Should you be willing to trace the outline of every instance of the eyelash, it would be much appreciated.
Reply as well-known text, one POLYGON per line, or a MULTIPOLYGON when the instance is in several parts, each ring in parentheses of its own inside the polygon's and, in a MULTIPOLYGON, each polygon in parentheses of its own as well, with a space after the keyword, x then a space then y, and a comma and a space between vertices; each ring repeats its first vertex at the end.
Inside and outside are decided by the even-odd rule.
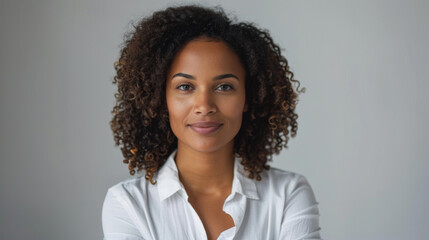
MULTIPOLYGON (((227 92, 228 91, 234 90, 234 87, 232 85, 228 84, 221 84, 216 87, 218 88, 224 86, 226 86, 230 88, 227 90, 222 90, 227 92)), ((178 89, 182 91, 187 91, 189 90, 184 90, 180 89, 181 87, 186 86, 191 87, 191 84, 181 84, 175 88, 178 89)))

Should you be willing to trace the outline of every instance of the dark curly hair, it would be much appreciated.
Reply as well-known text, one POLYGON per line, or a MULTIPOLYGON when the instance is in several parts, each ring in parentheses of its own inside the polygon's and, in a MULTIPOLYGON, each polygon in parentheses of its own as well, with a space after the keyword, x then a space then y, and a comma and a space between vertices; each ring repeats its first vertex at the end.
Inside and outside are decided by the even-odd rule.
POLYGON ((116 103, 112 110, 113 118, 110 123, 116 146, 122 145, 121 149, 131 175, 146 169, 145 178, 155 185, 154 175, 177 147, 177 140, 170 127, 165 92, 167 73, 175 55, 185 44, 194 39, 203 37, 227 43, 239 57, 245 67, 246 73, 245 85, 248 110, 243 113, 242 126, 234 140, 234 153, 242 159, 241 163, 251 179, 261 180, 260 174, 264 169, 268 170, 267 161, 271 161, 273 154, 279 154, 283 147, 287 148, 289 135, 293 137, 297 134, 297 116, 295 109, 298 99, 298 94, 306 89, 299 90, 300 82, 294 79, 286 58, 282 56, 280 47, 273 40, 267 30, 258 29, 253 23, 232 22, 220 7, 208 8, 191 5, 189 6, 170 7, 164 10, 155 12, 152 16, 145 18, 135 25, 133 31, 126 34, 119 60, 115 64, 116 75, 113 81, 119 88, 115 95, 116 103), (298 85, 294 91, 293 83, 298 85))

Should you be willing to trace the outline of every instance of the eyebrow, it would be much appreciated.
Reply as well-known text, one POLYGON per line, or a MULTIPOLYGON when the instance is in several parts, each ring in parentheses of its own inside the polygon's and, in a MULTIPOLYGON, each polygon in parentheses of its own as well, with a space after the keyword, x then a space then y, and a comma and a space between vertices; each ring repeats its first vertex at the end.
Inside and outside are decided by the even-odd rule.
MULTIPOLYGON (((219 80, 227 78, 234 78, 238 80, 240 79, 235 75, 233 74, 221 74, 223 75, 219 75, 213 78, 213 80, 219 80)), ((182 73, 178 73, 174 75, 173 76, 172 78, 180 76, 181 77, 187 78, 188 79, 195 80, 197 79, 193 76, 188 74, 182 73)))

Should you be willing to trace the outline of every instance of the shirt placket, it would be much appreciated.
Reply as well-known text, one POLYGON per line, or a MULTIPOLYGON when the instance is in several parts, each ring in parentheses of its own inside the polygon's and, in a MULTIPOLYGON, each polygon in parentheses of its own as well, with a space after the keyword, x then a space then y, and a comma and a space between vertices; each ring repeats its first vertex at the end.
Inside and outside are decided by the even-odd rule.
POLYGON ((236 236, 239 230, 244 218, 246 205, 246 197, 245 197, 240 194, 234 194, 236 193, 232 194, 227 198, 223 207, 223 211, 230 215, 233 219, 235 227, 235 232, 233 236, 236 236))
POLYGON ((201 220, 200 218, 193 207, 189 202, 188 200, 188 196, 184 189, 182 189, 181 194, 181 196, 186 206, 186 212, 191 214, 193 221, 193 226, 189 223, 188 231, 190 237, 191 235, 193 240, 207 240, 207 235, 201 220), (195 229, 193 227, 194 225, 195 229))

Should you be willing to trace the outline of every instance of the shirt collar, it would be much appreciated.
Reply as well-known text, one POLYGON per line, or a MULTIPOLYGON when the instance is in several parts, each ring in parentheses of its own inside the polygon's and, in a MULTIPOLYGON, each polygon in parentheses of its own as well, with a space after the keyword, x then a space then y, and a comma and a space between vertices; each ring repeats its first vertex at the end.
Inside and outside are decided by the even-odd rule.
MULTIPOLYGON (((166 199, 173 195, 181 189, 186 194, 183 184, 180 182, 178 172, 177 166, 174 159, 177 153, 177 149, 171 153, 167 160, 158 172, 157 181, 159 196, 161 201, 166 199)), ((231 194, 238 193, 248 198, 254 199, 258 200, 259 198, 255 181, 247 177, 247 174, 244 168, 240 162, 241 158, 237 157, 236 156, 234 166, 234 176, 233 181, 232 190, 231 194)))

